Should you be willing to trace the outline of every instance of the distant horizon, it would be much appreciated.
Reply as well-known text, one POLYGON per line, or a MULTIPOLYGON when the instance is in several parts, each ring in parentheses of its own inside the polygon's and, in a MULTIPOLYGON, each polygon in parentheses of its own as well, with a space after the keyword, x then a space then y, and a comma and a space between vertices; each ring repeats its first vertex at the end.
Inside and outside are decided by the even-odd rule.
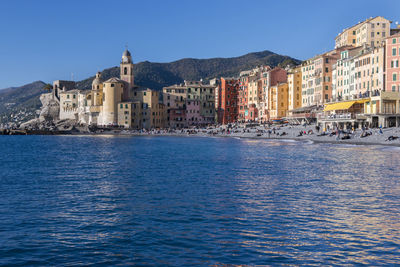
POLYGON ((243 5, 242 1, 209 1, 196 2, 173 0, 167 2, 154 0, 146 2, 121 0, 111 2, 102 0, 81 2, 76 0, 55 2, 48 0, 33 2, 26 0, 18 0, 3 3, 0 13, 0 23, 8 26, 0 29, 0 33, 4 38, 0 44, 0 49, 5 52, 0 57, 0 88, 16 87, 40 80, 47 82, 59 79, 70 80, 73 72, 75 81, 79 81, 91 76, 97 71, 118 65, 120 57, 127 44, 132 53, 134 63, 146 61, 160 63, 167 63, 186 58, 204 59, 215 58, 229 58, 267 50, 277 54, 303 60, 333 49, 335 37, 344 29, 370 17, 382 16, 395 22, 399 19, 400 1, 384 0, 378 3, 371 0, 353 2, 340 0, 335 3, 340 13, 333 9, 331 3, 310 1, 292 2, 288 0, 270 3, 259 0, 252 0, 243 5), (311 9, 313 14, 305 16, 311 9))

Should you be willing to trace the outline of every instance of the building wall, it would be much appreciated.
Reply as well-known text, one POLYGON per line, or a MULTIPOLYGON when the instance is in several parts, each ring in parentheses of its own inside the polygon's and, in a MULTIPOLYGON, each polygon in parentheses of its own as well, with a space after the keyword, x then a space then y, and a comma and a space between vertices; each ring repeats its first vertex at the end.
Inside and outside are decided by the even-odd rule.
POLYGON ((302 107, 305 107, 315 105, 314 95, 315 87, 315 80, 314 82, 315 72, 314 59, 309 59, 302 64, 302 107))
POLYGON ((239 107, 238 113, 239 121, 244 121, 246 116, 248 116, 248 83, 249 79, 248 74, 245 74, 240 77, 239 91, 238 96, 238 109, 239 107))
POLYGON ((302 76, 301 67, 299 67, 292 69, 288 74, 288 110, 291 110, 299 108, 302 106, 302 88, 301 90, 302 82, 302 76))
POLYGON ((218 117, 218 123, 223 124, 231 123, 237 121, 238 117, 238 106, 239 80, 232 78, 231 79, 221 78, 221 82, 219 88, 219 100, 218 98, 219 105, 217 109, 218 117))
POLYGON ((400 91, 400 53, 400 32, 386 39, 386 83, 386 91, 396 92, 400 91))
POLYGON ((101 125, 107 126, 112 125, 118 125, 118 105, 121 101, 122 103, 124 88, 124 84, 121 82, 105 82, 103 85, 103 104, 100 116, 101 118, 101 125))
POLYGON ((335 38, 335 49, 343 46, 350 45, 356 47, 361 46, 365 44, 372 47, 381 45, 384 40, 390 35, 390 21, 380 16, 376 17, 370 18, 363 21, 351 27, 346 29, 335 38))
POLYGON ((288 109, 288 84, 286 83, 282 83, 277 85, 270 88, 269 105, 270 109, 269 110, 270 120, 273 119, 280 119, 286 116, 288 109))
POLYGON ((79 96, 79 90, 69 90, 71 91, 60 92, 60 114, 59 116, 60 120, 71 119, 76 120, 74 119, 78 120, 79 104, 79 99, 78 94, 79 96))

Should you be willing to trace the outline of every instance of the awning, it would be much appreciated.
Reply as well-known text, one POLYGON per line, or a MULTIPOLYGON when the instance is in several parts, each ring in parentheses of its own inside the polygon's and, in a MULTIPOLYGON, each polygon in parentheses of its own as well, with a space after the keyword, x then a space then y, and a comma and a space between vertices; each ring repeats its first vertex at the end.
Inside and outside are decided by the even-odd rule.
POLYGON ((361 99, 363 100, 358 100, 352 101, 342 102, 330 104, 326 104, 324 110, 325 111, 342 110, 346 110, 353 106, 354 104, 358 103, 362 104, 369 101, 371 99, 361 99))

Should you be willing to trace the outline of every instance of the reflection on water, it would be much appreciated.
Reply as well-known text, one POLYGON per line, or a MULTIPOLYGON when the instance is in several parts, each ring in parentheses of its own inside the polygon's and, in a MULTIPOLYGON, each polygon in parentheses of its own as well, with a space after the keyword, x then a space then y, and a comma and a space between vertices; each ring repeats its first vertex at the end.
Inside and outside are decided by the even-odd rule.
POLYGON ((126 137, 46 136, 0 137, 2 174, 0 188, 0 265, 20 264, 25 265, 74 265, 81 264, 130 265, 240 265, 244 266, 263 265, 346 264, 391 265, 399 262, 400 249, 399 200, 400 193, 398 167, 400 159, 397 148, 377 146, 357 146, 318 144, 285 140, 257 140, 220 138, 126 137))

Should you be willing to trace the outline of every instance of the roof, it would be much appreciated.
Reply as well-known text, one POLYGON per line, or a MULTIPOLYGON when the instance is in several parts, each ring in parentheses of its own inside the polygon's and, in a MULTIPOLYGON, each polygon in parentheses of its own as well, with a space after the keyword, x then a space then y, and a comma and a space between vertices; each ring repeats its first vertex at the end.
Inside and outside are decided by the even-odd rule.
POLYGON ((124 83, 126 82, 118 78, 114 77, 113 77, 109 79, 104 82, 105 83, 124 83))
POLYGON ((127 56, 128 57, 129 56, 130 58, 131 54, 127 48, 123 53, 123 56, 127 56))
POLYGON ((82 92, 78 89, 74 89, 66 91, 61 91, 60 94, 73 93, 78 93, 82 92))
POLYGON ((394 37, 399 37, 400 35, 400 29, 396 29, 394 30, 399 30, 399 32, 393 34, 387 37, 386 38, 386 39, 390 39, 394 37))
POLYGON ((312 105, 312 106, 303 107, 291 110, 290 111, 295 113, 299 113, 310 112, 314 109, 318 108, 317 107, 316 105, 312 105))

